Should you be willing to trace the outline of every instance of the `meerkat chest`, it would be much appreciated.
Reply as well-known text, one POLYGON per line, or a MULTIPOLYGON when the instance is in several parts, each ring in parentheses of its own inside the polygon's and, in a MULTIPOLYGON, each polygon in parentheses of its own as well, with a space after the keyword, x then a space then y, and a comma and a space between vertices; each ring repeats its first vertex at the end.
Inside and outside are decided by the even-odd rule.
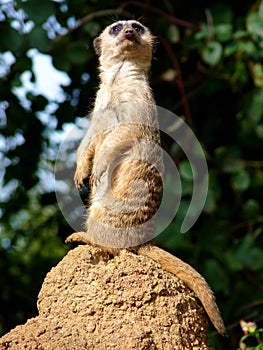
POLYGON ((149 92, 149 86, 148 79, 145 73, 140 69, 133 63, 127 60, 105 67, 102 71, 101 76, 101 84, 99 90, 97 94, 95 106, 95 110, 110 108, 112 106, 117 105, 121 103, 140 101, 145 101, 149 92))

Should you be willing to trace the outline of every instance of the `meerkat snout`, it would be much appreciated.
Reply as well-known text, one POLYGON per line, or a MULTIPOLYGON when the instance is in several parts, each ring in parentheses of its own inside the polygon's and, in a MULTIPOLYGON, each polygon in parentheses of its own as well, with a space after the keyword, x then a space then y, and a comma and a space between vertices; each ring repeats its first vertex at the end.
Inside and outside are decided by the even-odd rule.
POLYGON ((126 28, 125 31, 125 37, 129 40, 133 41, 133 40, 135 36, 135 31, 131 28, 126 28))

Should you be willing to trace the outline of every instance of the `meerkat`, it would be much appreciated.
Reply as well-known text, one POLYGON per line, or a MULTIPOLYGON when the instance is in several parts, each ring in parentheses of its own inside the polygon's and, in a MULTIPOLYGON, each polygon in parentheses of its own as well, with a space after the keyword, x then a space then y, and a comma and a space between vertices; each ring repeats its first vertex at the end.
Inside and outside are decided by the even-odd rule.
POLYGON ((162 188, 163 164, 156 106, 150 86, 148 76, 151 65, 155 39, 150 30, 139 22, 134 20, 121 20, 107 27, 94 41, 94 48, 99 57, 100 85, 97 93, 89 127, 77 151, 77 162, 74 180, 77 188, 80 189, 88 183, 90 190, 85 232, 74 233, 67 238, 66 242, 81 242, 97 246, 113 254, 117 254, 122 249, 129 249, 136 253, 150 258, 184 282, 197 295, 218 332, 224 336, 225 332, 225 327, 212 291, 206 281, 193 267, 158 247, 154 244, 154 219, 160 205, 162 196, 162 188))

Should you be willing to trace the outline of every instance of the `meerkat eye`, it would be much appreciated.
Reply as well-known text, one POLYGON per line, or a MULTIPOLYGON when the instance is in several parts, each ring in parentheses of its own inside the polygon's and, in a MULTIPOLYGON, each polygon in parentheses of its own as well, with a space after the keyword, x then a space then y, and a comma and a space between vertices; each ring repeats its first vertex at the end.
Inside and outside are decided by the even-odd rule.
POLYGON ((110 33, 111 35, 114 34, 116 35, 117 34, 122 30, 123 26, 123 25, 119 23, 120 24, 117 24, 112 27, 111 26, 110 33))
POLYGON ((133 23, 132 26, 135 31, 142 34, 144 33, 144 28, 140 25, 137 23, 133 23))

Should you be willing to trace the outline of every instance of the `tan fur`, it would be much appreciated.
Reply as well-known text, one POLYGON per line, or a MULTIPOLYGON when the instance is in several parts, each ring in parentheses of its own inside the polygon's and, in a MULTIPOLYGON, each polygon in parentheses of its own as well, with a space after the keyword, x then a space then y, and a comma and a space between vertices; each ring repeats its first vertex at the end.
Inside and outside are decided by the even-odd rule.
POLYGON ((177 258, 154 245, 154 216, 157 211, 161 201, 163 164, 161 151, 156 108, 148 81, 148 74, 151 64, 154 38, 148 29, 138 22, 130 20, 117 22, 106 28, 94 42, 94 48, 99 55, 100 67, 100 86, 98 90, 89 128, 78 149, 75 181, 77 188, 81 188, 88 178, 91 191, 87 213, 86 232, 75 233, 68 238, 67 242, 78 241, 99 246, 103 249, 115 254, 122 248, 127 248, 150 258, 159 263, 167 270, 175 275, 188 285, 197 295, 214 325, 220 334, 225 334, 225 328, 212 291, 202 276, 190 266, 177 258))

